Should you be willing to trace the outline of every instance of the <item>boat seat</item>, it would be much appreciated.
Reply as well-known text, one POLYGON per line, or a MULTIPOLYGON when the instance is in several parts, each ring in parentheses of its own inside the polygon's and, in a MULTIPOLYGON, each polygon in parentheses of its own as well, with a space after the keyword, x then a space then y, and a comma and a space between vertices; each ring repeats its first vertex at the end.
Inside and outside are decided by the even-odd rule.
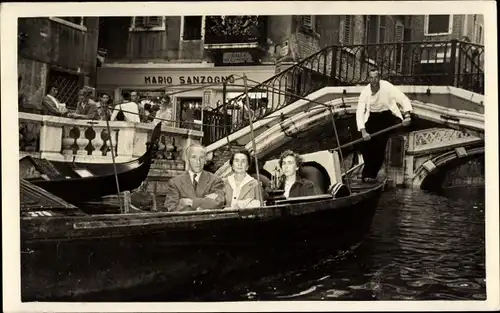
POLYGON ((312 181, 321 194, 326 194, 330 183, 330 181, 329 177, 327 177, 319 170, 313 166, 303 166, 299 172, 299 176, 302 178, 312 181))
POLYGON ((332 194, 334 197, 335 198, 339 198, 343 197, 350 196, 351 193, 348 187, 342 183, 338 182, 337 182, 330 187, 328 193, 332 194))

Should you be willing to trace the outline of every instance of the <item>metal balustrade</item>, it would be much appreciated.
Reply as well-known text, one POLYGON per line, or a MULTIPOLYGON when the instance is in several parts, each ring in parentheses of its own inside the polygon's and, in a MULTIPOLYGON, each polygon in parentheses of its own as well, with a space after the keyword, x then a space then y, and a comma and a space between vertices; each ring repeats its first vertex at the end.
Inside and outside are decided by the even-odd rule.
MULTIPOLYGON (((323 49, 263 82, 249 89, 249 94, 260 94, 259 99, 251 99, 251 109, 255 120, 261 119, 307 95, 326 86, 349 86, 367 84, 369 68, 378 67, 382 77, 397 85, 452 86, 484 94, 484 46, 455 40, 449 41, 415 42, 405 42, 340 46, 330 46, 323 49)), ((204 143, 209 144, 221 139, 249 125, 248 112, 242 105, 245 94, 241 94, 204 116, 205 134, 204 143)))

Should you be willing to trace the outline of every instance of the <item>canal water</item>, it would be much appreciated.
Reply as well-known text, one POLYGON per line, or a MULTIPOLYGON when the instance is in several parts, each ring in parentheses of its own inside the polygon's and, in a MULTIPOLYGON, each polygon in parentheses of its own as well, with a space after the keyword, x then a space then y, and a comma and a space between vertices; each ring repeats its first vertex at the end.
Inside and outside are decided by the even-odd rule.
POLYGON ((357 250, 340 258, 326 256, 308 265, 245 280, 221 281, 202 294, 187 295, 180 301, 318 300, 486 300, 485 275, 485 189, 473 187, 447 189, 437 194, 428 193, 420 190, 400 189, 389 190, 383 194, 370 234, 357 250))

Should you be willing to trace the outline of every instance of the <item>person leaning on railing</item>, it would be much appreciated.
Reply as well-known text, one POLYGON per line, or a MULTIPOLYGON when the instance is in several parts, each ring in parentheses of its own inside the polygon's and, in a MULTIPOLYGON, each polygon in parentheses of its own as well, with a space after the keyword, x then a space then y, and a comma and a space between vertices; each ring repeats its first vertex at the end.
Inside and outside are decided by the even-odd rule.
POLYGON ((89 99, 88 95, 88 91, 85 89, 81 89, 78 93, 78 101, 77 106, 75 112, 68 113, 67 116, 71 118, 78 119, 95 120, 99 119, 99 115, 97 105, 93 100, 89 99))

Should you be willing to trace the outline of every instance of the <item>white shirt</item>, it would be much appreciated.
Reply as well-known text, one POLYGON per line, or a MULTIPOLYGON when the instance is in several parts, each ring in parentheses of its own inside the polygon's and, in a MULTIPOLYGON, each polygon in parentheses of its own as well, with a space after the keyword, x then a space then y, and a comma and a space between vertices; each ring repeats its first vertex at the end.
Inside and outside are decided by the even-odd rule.
POLYGON ((390 82, 384 80, 380 80, 380 90, 373 96, 370 85, 369 83, 361 92, 358 102, 356 117, 358 131, 365 127, 365 124, 368 119, 371 112, 381 112, 389 109, 393 114, 402 120, 403 117, 397 103, 398 103, 403 107, 403 111, 412 111, 412 106, 409 98, 390 82))
POLYGON ((66 104, 64 103, 60 103, 56 98, 49 94, 46 95, 55 103, 55 104, 57 108, 60 112, 65 112, 66 110, 66 104))
POLYGON ((284 196, 287 198, 289 198, 289 195, 291 188, 295 182, 289 183, 290 182, 285 182, 284 189, 284 196))
POLYGON ((255 179, 248 174, 246 174, 244 178, 238 186, 236 186, 236 183, 235 178, 233 173, 232 175, 228 176, 228 181, 232 189, 232 193, 231 206, 238 200, 240 192, 241 192, 241 188, 249 182, 255 179))
POLYGON ((116 118, 120 110, 121 109, 125 117, 125 120, 137 123, 140 123, 139 110, 138 105, 134 102, 127 102, 120 104, 116 105, 111 116, 110 121, 114 121, 116 118))
MULTIPOLYGON (((191 182, 193 182, 193 178, 195 174, 195 173, 190 170, 188 170, 190 177, 191 182)), ((199 181, 201 173, 196 173, 196 175, 197 175, 195 179, 198 184, 199 182, 199 181)))

